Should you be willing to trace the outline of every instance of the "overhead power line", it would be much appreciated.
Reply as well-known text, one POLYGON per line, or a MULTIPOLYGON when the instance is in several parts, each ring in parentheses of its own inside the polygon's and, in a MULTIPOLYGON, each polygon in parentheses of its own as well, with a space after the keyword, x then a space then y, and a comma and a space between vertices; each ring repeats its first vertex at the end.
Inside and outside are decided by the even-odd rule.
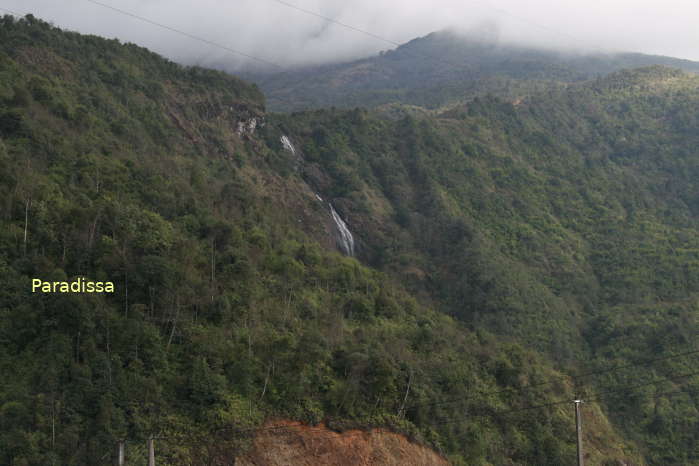
POLYGON ((23 15, 21 14, 8 9, 0 7, 0 11, 3 11, 11 14, 17 17, 22 17, 23 15))
MULTIPOLYGON (((279 68, 284 67, 268 60, 257 57, 204 38, 186 32, 95 0, 85 0, 91 3, 161 28, 177 33, 186 37, 224 50, 231 53, 279 68)), ((699 350, 689 351, 689 352, 652 359, 571 376, 559 376, 556 380, 567 377, 577 379, 616 371, 627 368, 650 364, 660 361, 696 354, 699 350)), ((396 46, 401 46, 401 44, 352 26, 296 6, 282 0, 271 0, 279 3, 355 31, 396 46)), ((699 375, 699 371, 673 377, 620 388, 594 395, 599 398, 607 395, 678 379, 699 375)), ((532 405, 501 411, 496 411, 492 415, 504 415, 531 410, 537 410, 569 403, 572 400, 562 400, 544 404, 532 405)), ((275 426, 270 426, 266 428, 250 429, 244 430, 258 432, 264 430, 288 430, 304 424, 299 423, 295 425, 275 426)), ((550 381, 517 388, 519 390, 526 390, 552 384, 554 381, 550 381)), ((430 405, 444 404, 472 398, 472 396, 455 400, 431 403, 430 405)), ((448 420, 442 423, 434 423, 431 425, 437 425, 462 421, 469 417, 448 420)), ((487 395, 501 393, 512 390, 506 389, 493 392, 482 392, 478 394, 487 395)), ((7 12, 18 17, 22 15, 11 10, 0 7, 1 11, 7 12)), ((428 54, 421 54, 446 63, 453 64, 428 54)), ((327 429, 306 429, 305 432, 317 432, 323 431, 327 429)), ((357 435, 367 435, 364 431, 354 434, 357 435)), ((409 409, 426 405, 412 405, 409 409)), ((666 393, 675 393, 681 390, 677 389, 666 393)), ((504 13, 513 16, 504 10, 498 9, 504 13)), ((587 401, 597 401, 593 399, 587 401)), ((483 415, 473 415, 481 417, 483 415)))
POLYGON ((500 7, 495 6, 485 1, 479 1, 478 3, 487 7, 504 15, 512 18, 518 21, 535 27, 543 31, 566 38, 574 42, 581 44, 585 44, 587 47, 596 49, 602 51, 602 49, 598 47, 592 47, 588 45, 581 39, 563 31, 544 25, 521 16, 511 13, 511 12, 500 7))
MULTIPOLYGON (((672 354, 650 359, 638 360, 628 364, 618 365, 574 375, 561 375, 547 381, 522 387, 509 388, 493 391, 482 391, 469 396, 446 400, 416 404, 406 407, 406 411, 419 407, 433 406, 454 403, 471 399, 478 395, 486 396, 510 392, 514 389, 521 392, 548 385, 565 378, 576 379, 581 379, 605 373, 615 372, 634 367, 649 365, 659 362, 698 354, 699 350, 693 350, 680 353, 672 354)), ((601 398, 611 394, 623 392, 628 390, 693 376, 699 375, 699 371, 670 377, 639 384, 616 387, 612 390, 594 394, 597 399, 588 399, 585 401, 601 401, 601 398)), ((300 422, 292 425, 259 427, 240 429, 221 429, 230 430, 240 434, 273 430, 286 430, 304 425, 300 422)), ((572 402, 570 400, 562 400, 543 405, 535 405, 494 413, 492 415, 511 413, 559 405, 572 402)), ((447 422, 455 422, 458 420, 450 420, 447 422)), ((613 387, 600 387, 604 389, 613 387)))
POLYGON ((632 389, 640 388, 657 384, 670 381, 676 381, 676 380, 695 376, 699 375, 699 371, 695 371, 695 372, 668 377, 635 385, 629 385, 614 389, 609 391, 593 394, 593 397, 603 397, 608 395, 617 393, 621 392, 625 392, 632 389))
MULTIPOLYGON (((478 417, 486 418, 496 416, 503 416, 523 412, 548 408, 573 402, 572 399, 563 399, 547 403, 541 404, 534 404, 503 410, 495 410, 491 413, 487 414, 473 413, 463 416, 429 424, 431 426, 443 425, 457 423, 471 418, 478 417)), ((585 402, 593 402, 600 401, 609 395, 628 392, 635 389, 699 375, 699 371, 677 375, 647 382, 631 385, 618 386, 613 389, 593 394, 593 398, 586 398, 585 402)), ((222 429, 229 430, 237 434, 248 434, 269 431, 285 431, 304 426, 305 424, 298 422, 291 425, 283 425, 241 429, 222 429)), ((313 427, 304 429, 304 432, 324 432, 328 428, 321 428, 313 427)), ((356 434, 358 435, 368 433, 363 431, 356 434)), ((661 393, 655 396, 661 396, 661 393)))
MULTIPOLYGON (((684 393, 695 395, 699 395, 699 390, 696 389, 679 387, 668 391, 653 394, 653 398, 656 398, 684 393)), ((605 396, 603 395, 598 398, 586 399, 586 402, 598 402, 602 401, 605 396)))
POLYGON ((344 23, 318 13, 298 6, 282 0, 270 0, 275 2, 307 14, 311 15, 329 22, 366 35, 389 44, 396 46, 400 46, 403 44, 385 38, 373 33, 367 31, 344 23))
POLYGON ((652 364, 657 362, 692 355, 699 353, 699 350, 693 350, 682 353, 665 356, 657 358, 649 359, 618 366, 613 366, 609 368, 598 370, 571 376, 574 379, 582 378, 605 373, 614 372, 623 369, 652 364))
MULTIPOLYGON (((303 434, 313 434, 312 440, 333 438, 344 439, 357 436, 367 436, 381 434, 400 434, 384 427, 374 427, 367 431, 360 428, 348 429, 355 432, 337 432, 328 427, 311 427, 302 423, 297 423, 290 425, 282 425, 261 427, 256 429, 237 430, 236 433, 243 434, 252 434, 267 431, 278 431, 280 435, 303 434), (301 427, 304 429, 296 429, 301 427)), ((484 419, 489 419, 495 416, 504 417, 528 411, 540 410, 571 403, 578 400, 567 399, 544 404, 533 405, 507 410, 496 411, 490 414, 473 413, 457 419, 451 419, 437 423, 431 423, 430 426, 445 425, 475 418, 484 419)), ((698 394, 697 390, 689 389, 684 390, 680 387, 669 391, 653 394, 653 398, 657 399, 662 396, 671 396, 683 393, 698 394)), ((601 402, 603 394, 598 394, 598 398, 585 398, 584 403, 601 402)), ((286 459, 292 460, 306 456, 305 452, 286 459)), ((167 440, 168 436, 160 436, 156 438, 167 440)), ((627 390, 632 387, 626 387, 627 390)), ((621 389, 616 391, 620 393, 621 389)), ((662 381, 654 381, 657 383, 662 381)))
MULTIPOLYGON (((397 47, 401 47, 403 44, 383 37, 368 31, 347 24, 323 15, 319 13, 306 9, 282 0, 270 0, 275 2, 304 13, 311 15, 329 22, 376 39, 397 47)), ((458 70, 464 68, 463 63, 457 63, 429 54, 413 50, 409 50, 408 53, 417 56, 423 57, 435 62, 440 62, 448 65, 458 70)))
POLYGON ((477 396, 488 396, 512 392, 513 390, 523 392, 551 385, 565 379, 569 379, 578 380, 606 373, 615 372, 633 367, 643 366, 653 364, 657 362, 698 354, 699 350, 692 350, 686 352, 650 359, 638 361, 631 363, 606 368, 575 375, 560 375, 546 381, 524 386, 513 387, 492 391, 479 391, 468 396, 439 401, 414 404, 406 407, 406 410, 412 410, 416 408, 435 406, 457 403, 471 399, 477 396))
MULTIPOLYGON (((380 427, 378 428, 373 428, 369 431, 365 431, 357 428, 357 432, 336 432, 327 427, 307 427, 298 433, 309 433, 314 434, 312 439, 329 438, 338 437, 343 440, 348 437, 374 435, 379 434, 400 434, 389 429, 380 427)), ((523 412, 548 408, 571 403, 571 400, 563 400, 554 402, 536 405, 532 405, 508 410, 503 410, 495 412, 490 415, 480 414, 474 414, 458 419, 451 419, 447 421, 436 423, 430 423, 429 426, 442 425, 446 425, 452 423, 460 422, 466 419, 481 418, 489 418, 493 416, 508 416, 523 412)), ((255 430, 255 432, 276 430, 283 434, 291 434, 299 430, 295 427, 305 426, 305 424, 300 423, 292 425, 268 426, 255 430)), ((305 456, 303 453, 290 458, 293 459, 305 456)))
MULTIPOLYGON (((339 21, 324 15, 315 11, 309 10, 283 0, 270 0, 296 10, 340 26, 366 35, 389 44, 397 46, 401 46, 402 44, 365 30, 339 21)), ((557 35, 577 43, 584 44, 584 41, 568 33, 549 27, 512 13, 509 11, 493 5, 489 2, 476 0, 477 3, 487 8, 514 19, 518 21, 535 27, 550 34, 557 35)), ((602 51, 599 47, 593 47, 586 44, 587 47, 596 49, 602 51)))
MULTIPOLYGON (((585 399, 586 402, 599 401, 604 397, 611 394, 615 394, 627 392, 634 389, 680 379, 699 375, 699 371, 674 376, 639 384, 617 387, 613 390, 600 393, 594 395, 595 398, 589 399, 585 399)), ((538 405, 531 405, 520 408, 516 408, 503 411, 495 411, 492 415, 496 416, 523 411, 527 411, 537 409, 541 409, 573 402, 570 398, 565 400, 555 401, 550 403, 538 405)), ((429 425, 439 425, 453 423, 467 420, 470 416, 465 416, 454 419, 454 418, 438 423, 432 423, 429 425)))
MULTIPOLYGON (((279 64, 232 48, 214 41, 187 32, 176 28, 150 19, 134 13, 111 5, 98 0, 84 0, 93 4, 146 23, 181 35, 190 39, 195 40, 208 45, 219 48, 233 54, 245 57, 258 62, 266 64, 283 71, 283 74, 288 72, 285 67, 279 64)), ((383 41, 398 47, 402 44, 352 26, 299 7, 283 1, 279 3, 320 18, 383 41)), ((421 56, 433 61, 444 63, 455 69, 463 69, 463 64, 450 62, 450 61, 428 54, 411 50, 408 52, 414 56, 421 56)), ((275 99, 290 102, 290 100, 276 96, 275 99)))
POLYGON ((283 68, 281 65, 265 59, 254 56, 213 41, 181 30, 152 20, 125 10, 113 6, 96 0, 84 0, 90 3, 112 10, 121 14, 141 21, 167 30, 184 36, 191 39, 213 46, 234 54, 241 56, 278 68, 283 68))
MULTIPOLYGON (((490 415, 476 413, 455 419, 450 419, 445 421, 433 423, 429 423, 430 426, 441 425, 445 425, 458 422, 477 417, 482 418, 488 418, 494 416, 507 416, 517 413, 548 408, 570 403, 573 400, 567 399, 547 403, 523 406, 511 409, 494 411, 490 415)), ((282 431, 290 431, 297 427, 306 425, 300 422, 299 424, 290 425, 270 426, 247 430, 244 432, 256 432, 277 430, 282 431)), ((329 428, 310 427, 304 429, 303 432, 315 433, 319 432, 331 435, 337 434, 342 435, 341 433, 333 432, 335 433, 326 432, 329 428)), ((344 435, 366 435, 371 432, 361 431, 360 432, 344 435)), ((373 428, 382 432, 392 432, 383 428, 373 428)))
MULTIPOLYGON (((504 410, 493 411, 491 414, 484 414, 476 413, 435 423, 429 423, 430 426, 445 425, 464 421, 475 417, 482 418, 487 418, 495 416, 505 416, 528 411, 539 410, 567 404, 574 401, 571 399, 566 399, 540 404, 536 404, 504 410)), ((596 402, 601 401, 603 397, 613 393, 623 393, 633 389, 688 377, 692 376, 699 375, 699 371, 694 373, 685 374, 641 384, 625 386, 606 392, 596 394, 594 398, 586 398, 585 402, 596 402)), ((303 422, 292 425, 270 426, 257 429, 249 429, 255 432, 277 430, 292 430, 296 427, 304 426, 303 422)), ((682 392, 681 387, 673 390, 652 395, 656 397, 682 392)), ((328 428, 314 428, 304 429, 304 432, 325 432, 328 428)), ((370 432, 362 431, 354 434, 344 434, 347 435, 366 435, 370 432)))

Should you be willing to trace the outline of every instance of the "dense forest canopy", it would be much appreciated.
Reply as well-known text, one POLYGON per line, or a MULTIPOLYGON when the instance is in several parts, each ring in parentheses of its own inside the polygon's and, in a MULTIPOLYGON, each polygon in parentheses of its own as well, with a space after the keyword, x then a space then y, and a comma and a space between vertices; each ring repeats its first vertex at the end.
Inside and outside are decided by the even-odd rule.
POLYGON ((161 464, 223 464, 244 451, 255 428, 271 417, 315 423, 325 419, 334 428, 386 426, 443 451, 454 464, 570 464, 575 456, 573 396, 586 397, 586 443, 591 464, 699 464, 697 445, 699 362, 692 346, 698 328, 699 266, 698 200, 699 77, 659 66, 621 71, 572 83, 547 74, 548 85, 530 89, 521 99, 489 95, 457 100, 436 110, 387 118, 384 111, 327 109, 287 114, 266 112, 264 97, 256 86, 220 72, 177 65, 135 45, 62 31, 30 16, 20 20, 5 16, 0 22, 0 348, 0 464, 101 464, 121 438, 135 445, 156 434, 161 464), (113 294, 32 294, 32 278, 61 281, 82 277, 116 283, 113 294), (345 257, 338 247, 330 202, 356 239, 357 257, 345 257))

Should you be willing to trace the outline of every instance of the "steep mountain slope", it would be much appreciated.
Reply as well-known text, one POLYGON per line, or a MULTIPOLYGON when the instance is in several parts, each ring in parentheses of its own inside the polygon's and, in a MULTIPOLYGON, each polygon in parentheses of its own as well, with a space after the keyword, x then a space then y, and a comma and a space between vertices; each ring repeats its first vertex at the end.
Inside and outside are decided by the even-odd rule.
MULTIPOLYGON (((256 88, 218 72, 177 66, 139 47, 58 30, 30 16, 18 22, 7 16, 0 21, 0 278, 0 463, 24 465, 108 463, 119 440, 126 440, 129 457, 136 461, 146 438, 157 435, 157 464, 228 464, 245 452, 267 417, 283 417, 314 423, 324 420, 335 429, 382 427, 405 433, 446 453, 454 464, 565 464, 574 457, 574 425, 569 404, 574 385, 542 355, 484 330, 471 332, 460 322, 431 309, 429 290, 413 287, 424 296, 417 300, 395 276, 368 267, 366 261, 379 263, 370 228, 360 232, 360 261, 338 254, 332 209, 314 195, 319 188, 345 219, 354 213, 352 183, 363 182, 352 165, 319 165, 313 176, 312 149, 307 143, 297 157, 281 140, 278 124, 265 116, 263 98, 256 88), (114 294, 32 293, 32 280, 65 281, 80 277, 115 282, 114 294)), ((588 410, 590 461, 644 464, 633 441, 623 439, 601 410, 593 406, 588 410)), ((329 141, 344 137, 334 125, 357 117, 346 113, 333 120, 320 114, 299 118, 299 126, 320 115, 329 141)), ((390 249, 384 263, 397 263, 390 249)), ((375 209, 377 226, 383 222, 380 210, 375 209)))
POLYGON ((351 108, 357 106, 374 106, 397 102, 434 108, 450 103, 488 94, 515 99, 540 91, 559 87, 561 83, 573 82, 592 78, 623 69, 654 65, 670 66, 699 73, 699 63, 681 59, 632 53, 604 54, 600 53, 576 54, 502 44, 472 35, 443 31, 420 38, 377 56, 347 63, 265 74, 249 74, 249 78, 258 83, 268 97, 270 109, 282 111, 326 107, 351 108))
POLYGON ((635 361, 662 358, 661 362, 580 379, 579 391, 592 397, 604 387, 643 384, 643 388, 605 400, 614 422, 643 447, 651 464, 697 464, 695 431, 699 364, 694 353, 682 358, 664 358, 696 349, 699 288, 699 221, 697 207, 699 78, 676 70, 654 67, 616 73, 603 78, 536 95, 515 105, 493 97, 476 99, 437 118, 407 118, 390 122, 362 110, 344 111, 327 110, 276 116, 272 122, 295 141, 306 159, 305 178, 324 196, 330 196, 357 235, 363 259, 397 278, 424 301, 478 328, 513 337, 549 355, 568 370, 588 372, 582 361, 597 362, 590 367, 627 367, 635 361))
POLYGON ((324 420, 334 429, 382 427, 406 433, 443 451, 454 464, 568 464, 574 460, 574 426, 568 401, 577 395, 592 401, 584 407, 589 464, 698 464, 699 364, 693 342, 699 330, 699 212, 697 178, 699 170, 699 78, 660 66, 622 71, 597 79, 549 88, 513 103, 493 96, 474 99, 438 114, 388 120, 368 110, 326 110, 269 116, 258 88, 221 73, 177 66, 135 46, 60 31, 30 17, 19 22, 3 17, 0 31, 0 277, 0 445, 0 462, 12 464, 100 464, 124 437, 133 446, 156 434, 163 464, 226 464, 253 444, 265 419, 278 417, 314 423, 324 420), (114 295, 31 293, 31 279, 64 280, 79 276, 116 282, 114 295), (353 236, 356 259, 339 254, 340 220, 353 236))

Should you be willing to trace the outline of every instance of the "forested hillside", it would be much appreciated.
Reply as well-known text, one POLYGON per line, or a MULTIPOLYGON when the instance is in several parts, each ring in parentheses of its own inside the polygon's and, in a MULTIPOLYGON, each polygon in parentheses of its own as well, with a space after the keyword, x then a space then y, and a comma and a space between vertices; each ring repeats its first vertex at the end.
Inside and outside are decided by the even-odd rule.
POLYGON ((496 37, 475 32, 465 33, 446 30, 430 34, 374 56, 350 62, 288 70, 251 73, 246 76, 259 84, 268 97, 269 107, 276 111, 290 111, 334 106, 340 108, 404 104, 435 108, 489 94, 514 100, 550 89, 558 89, 561 84, 591 79, 624 69, 656 65, 670 66, 694 73, 699 73, 699 63, 675 58, 634 53, 570 52, 499 42, 496 37))
POLYGON ((697 330, 699 273, 696 192, 699 80, 682 72, 658 67, 623 72, 538 93, 514 105, 492 96, 471 100, 438 115, 387 120, 368 110, 326 110, 289 114, 266 114, 264 98, 255 86, 219 72, 178 66, 134 45, 59 30, 30 16, 18 21, 6 16, 0 26, 0 259, 0 464, 102 464, 122 438, 135 445, 152 435, 158 437, 159 464, 225 464, 246 450, 256 427, 273 418, 326 423, 334 428, 389 427, 445 453, 454 464, 570 464, 575 457, 573 396, 585 396, 586 442, 589 464, 697 464, 697 356, 688 353, 697 330), (68 280, 80 276, 116 282, 115 294, 32 294, 31 279, 68 280), (333 213, 344 219, 355 240, 356 258, 342 255, 333 213))
MULTIPOLYGON (((697 200, 699 78, 670 69, 654 67, 622 72, 535 96, 516 105, 493 97, 479 98, 434 118, 405 118, 397 122, 385 121, 363 111, 320 111, 276 117, 284 131, 296 134, 307 160, 307 179, 319 186, 324 184, 360 235, 367 262, 401 280, 413 293, 474 328, 509 336, 548 355, 562 367, 584 372, 580 361, 596 362, 593 366, 625 366, 636 360, 695 350, 699 282, 697 200)), ((696 378, 681 378, 682 395, 660 402, 655 397, 678 385, 658 384, 608 401, 607 408, 629 437, 641 445, 652 464, 691 464, 697 461, 694 438, 696 378)), ((607 373, 590 385, 649 382, 697 372, 697 360, 690 355, 647 368, 607 373)))

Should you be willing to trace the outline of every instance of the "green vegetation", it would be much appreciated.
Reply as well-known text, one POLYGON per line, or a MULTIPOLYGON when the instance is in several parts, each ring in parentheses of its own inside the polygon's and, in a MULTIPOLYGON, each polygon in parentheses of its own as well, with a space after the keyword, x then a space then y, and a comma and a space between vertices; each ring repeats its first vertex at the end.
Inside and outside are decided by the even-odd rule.
MULTIPOLYGON (((439 309, 477 328, 511 337, 550 356, 562 369, 586 372, 584 361, 594 361, 589 367, 625 365, 633 361, 691 349, 697 326, 699 280, 697 203, 697 170, 699 79, 679 71, 654 67, 619 73, 532 97, 516 105, 491 97, 477 98, 463 106, 455 106, 438 117, 408 117, 396 122, 382 120, 365 111, 325 111, 277 116, 278 124, 303 142, 309 180, 344 187, 344 192, 330 191, 362 233, 364 256, 369 263, 404 282, 412 292, 439 309)), ((607 407, 618 427, 643 448, 649 464, 696 464, 695 445, 696 378, 647 388, 642 394, 611 399, 607 407), (684 395, 660 402, 655 397, 678 385, 685 388, 684 395)), ((614 386, 696 372, 698 362, 692 357, 609 375, 600 380, 588 381, 580 391, 594 393, 594 385, 614 386)))
POLYGON ((160 464, 223 464, 244 450, 253 428, 272 416, 328 423, 337 428, 386 425, 443 450, 457 465, 570 464, 575 454, 572 407, 556 402, 668 378, 585 406, 591 464, 697 464, 697 377, 677 377, 699 371, 695 356, 574 379, 563 376, 688 350, 698 330, 699 252, 697 188, 699 79, 660 67, 621 72, 571 86, 547 86, 516 105, 493 96, 480 97, 439 114, 425 111, 393 120, 363 109, 267 115, 258 88, 218 72, 178 66, 134 45, 63 32, 31 17, 18 21, 6 16, 0 23, 0 200, 0 464, 101 464, 122 437, 135 443, 157 434, 160 464), (115 281, 117 292, 111 295, 31 294, 31 279, 68 280, 78 276, 115 281), (332 202, 358 238, 359 258, 344 257, 334 250, 328 206, 315 200, 314 191, 332 202), (281 147, 280 135, 288 135, 299 151, 300 161, 281 147), (553 406, 525 411, 517 408, 549 404, 553 406))
POLYGON ((660 65, 678 68, 695 73, 699 72, 699 63, 681 59, 632 53, 605 54, 601 53, 577 54, 498 43, 496 39, 469 34, 441 31, 411 41, 395 49, 381 53, 377 56, 346 63, 289 70, 279 73, 257 73, 246 76, 253 81, 258 82, 268 97, 270 109, 277 111, 288 111, 335 106, 350 109, 357 106, 376 106, 398 102, 432 108, 439 108, 457 101, 467 101, 475 97, 493 94, 505 99, 514 100, 559 87, 563 84, 590 79, 624 69, 660 65))

